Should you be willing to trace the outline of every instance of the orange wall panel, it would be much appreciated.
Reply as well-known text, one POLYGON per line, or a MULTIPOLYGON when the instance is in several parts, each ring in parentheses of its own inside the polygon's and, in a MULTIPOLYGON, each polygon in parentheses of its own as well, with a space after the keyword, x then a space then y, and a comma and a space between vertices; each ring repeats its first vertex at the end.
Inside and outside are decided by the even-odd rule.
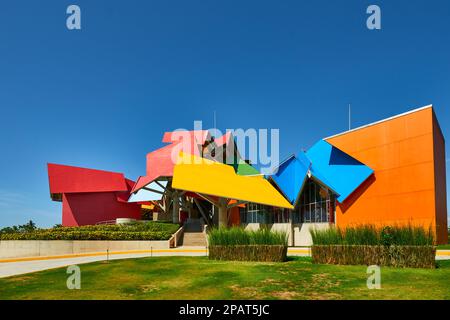
POLYGON ((353 156, 360 161, 364 163, 371 163, 371 168, 378 170, 383 170, 396 168, 400 166, 405 166, 425 162, 433 162, 432 149, 432 133, 419 136, 374 147, 360 151, 354 151, 353 156))
POLYGON ((434 148, 435 174, 436 205, 436 222, 438 235, 438 239, 442 239, 442 243, 448 242, 447 208, 446 197, 446 172, 445 149, 445 141, 436 118, 433 113, 433 124, 434 148))
POLYGON ((239 207, 234 207, 229 210, 229 225, 232 226, 239 226, 240 224, 240 214, 239 207))
POLYGON ((447 226, 446 222, 445 159, 444 142, 439 140, 437 133, 433 110, 431 106, 422 109, 328 138, 328 142, 372 168, 375 175, 342 204, 338 204, 336 211, 336 224, 341 227, 360 224, 394 225, 411 224, 435 228, 438 243, 446 242, 447 226), (444 178, 435 179, 435 173, 444 178), (443 220, 445 216, 445 231, 443 220))

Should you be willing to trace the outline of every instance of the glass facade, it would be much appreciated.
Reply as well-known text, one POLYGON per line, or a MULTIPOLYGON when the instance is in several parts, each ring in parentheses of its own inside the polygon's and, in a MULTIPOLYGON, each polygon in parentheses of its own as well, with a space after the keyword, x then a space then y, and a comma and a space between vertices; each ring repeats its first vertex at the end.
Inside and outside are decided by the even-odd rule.
POLYGON ((335 195, 326 188, 322 186, 310 178, 305 185, 296 208, 292 210, 270 207, 253 203, 247 204, 245 208, 240 208, 241 223, 262 223, 266 224, 277 223, 319 223, 334 222, 335 206, 335 195))
POLYGON ((271 223, 270 207, 258 204, 252 203, 248 203, 245 208, 240 208, 240 211, 241 223, 261 223, 266 224, 271 223))
POLYGON ((294 216, 298 216, 298 220, 305 223, 311 223, 332 222, 334 221, 335 205, 335 195, 331 193, 328 189, 320 185, 310 178, 306 183, 306 184, 300 198, 298 206, 295 210, 294 216))

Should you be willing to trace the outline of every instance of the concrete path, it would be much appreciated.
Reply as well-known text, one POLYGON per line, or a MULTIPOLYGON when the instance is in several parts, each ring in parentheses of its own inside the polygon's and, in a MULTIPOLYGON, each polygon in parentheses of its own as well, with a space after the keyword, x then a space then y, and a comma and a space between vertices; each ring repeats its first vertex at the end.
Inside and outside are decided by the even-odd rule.
MULTIPOLYGON (((99 261, 110 260, 135 258, 150 257, 173 256, 207 256, 207 251, 205 247, 180 247, 171 249, 155 249, 151 251, 134 251, 112 252, 107 256, 105 253, 91 253, 84 255, 72 256, 68 255, 62 256, 6 259, 0 260, 0 278, 29 273, 50 269, 63 267, 71 265, 77 265, 99 261)), ((297 247, 288 249, 288 256, 310 256, 310 248, 302 248, 297 247)), ((450 250, 437 250, 436 260, 450 259, 450 250)))
POLYGON ((172 249, 156 249, 149 251, 110 252, 108 256, 104 253, 92 253, 84 255, 77 255, 75 258, 68 255, 56 257, 36 257, 26 258, 4 259, 0 260, 0 278, 29 273, 68 266, 89 263, 99 261, 123 259, 149 257, 172 256, 207 256, 207 251, 205 247, 179 247, 172 249))

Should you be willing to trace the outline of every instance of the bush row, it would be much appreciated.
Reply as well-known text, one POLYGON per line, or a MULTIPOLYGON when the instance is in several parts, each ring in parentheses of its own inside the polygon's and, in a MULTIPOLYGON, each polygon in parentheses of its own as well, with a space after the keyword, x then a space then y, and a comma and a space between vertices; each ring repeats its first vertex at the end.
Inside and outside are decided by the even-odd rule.
POLYGON ((382 245, 386 246, 395 245, 423 245, 427 246, 435 244, 434 235, 431 228, 427 230, 422 227, 414 226, 386 226, 382 228, 376 227, 372 225, 360 225, 362 226, 351 227, 347 227, 344 229, 334 227, 322 230, 311 230, 311 234, 314 245, 382 245))
POLYGON ((37 229, 32 231, 14 232, 0 232, 0 240, 168 240, 172 234, 178 230, 179 226, 178 224, 155 222, 146 222, 144 223, 138 223, 115 225, 92 225, 76 227, 57 227, 49 229, 37 229))
POLYGON ((435 261, 436 247, 426 245, 422 246, 399 246, 395 245, 387 246, 357 245, 313 245, 311 249, 312 259, 313 263, 324 264, 353 265, 371 265, 401 267, 424 268, 435 268, 435 261))
POLYGON ((57 230, 62 232, 83 231, 117 231, 132 232, 136 232, 149 231, 147 232, 156 231, 162 231, 174 233, 179 228, 178 224, 167 223, 157 222, 138 222, 136 223, 125 224, 111 225, 90 225, 75 227, 62 227, 50 229, 51 230, 57 230))
POLYGON ((245 261, 254 261, 275 262, 279 262, 286 261, 287 251, 287 245, 227 245, 223 246, 219 245, 209 245, 209 259, 216 260, 245 261))
POLYGON ((248 231, 240 227, 234 227, 230 228, 221 228, 211 229, 208 235, 208 241, 210 246, 225 246, 248 245, 287 245, 287 234, 283 232, 274 232, 264 228, 253 231, 248 231))
POLYGON ((123 231, 115 231, 95 230, 91 231, 81 230, 65 230, 49 229, 35 232, 19 233, 6 233, 0 234, 0 240, 168 240, 173 233, 165 231, 135 231, 131 232, 123 231))

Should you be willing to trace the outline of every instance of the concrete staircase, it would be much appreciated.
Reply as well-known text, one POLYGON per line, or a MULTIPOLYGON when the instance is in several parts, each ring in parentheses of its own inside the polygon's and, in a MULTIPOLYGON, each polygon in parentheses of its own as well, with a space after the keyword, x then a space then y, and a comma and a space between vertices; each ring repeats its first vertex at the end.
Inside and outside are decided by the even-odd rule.
POLYGON ((203 232, 202 231, 202 227, 201 223, 199 219, 189 219, 185 222, 184 227, 184 232, 182 241, 182 245, 185 246, 201 246, 206 247, 207 244, 205 236, 203 232))

